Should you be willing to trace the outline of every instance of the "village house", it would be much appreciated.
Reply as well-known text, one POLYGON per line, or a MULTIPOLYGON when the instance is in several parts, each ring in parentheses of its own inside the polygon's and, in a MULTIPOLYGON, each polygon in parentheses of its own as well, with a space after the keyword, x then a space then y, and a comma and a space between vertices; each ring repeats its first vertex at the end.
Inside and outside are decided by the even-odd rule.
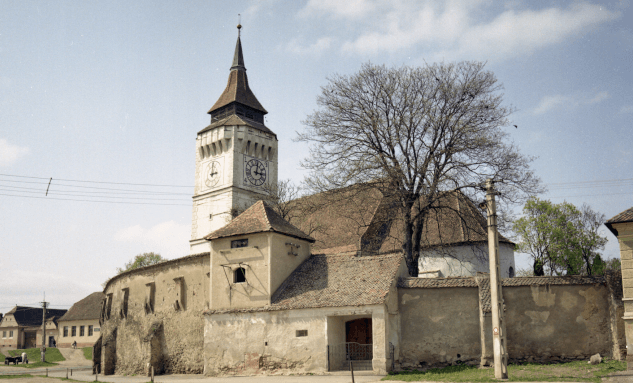
MULTIPOLYGON (((18 349, 32 348, 41 346, 42 342, 42 325, 43 315, 42 308, 36 308, 21 306, 16 306, 5 314, 0 323, 0 331, 2 335, 0 339, 0 347, 8 347, 18 349)), ((65 314, 67 310, 52 309, 47 309, 46 316, 46 345, 53 348, 58 340, 58 320, 65 314)))
POLYGON ((102 303, 105 296, 102 292, 95 292, 75 303, 58 321, 58 326, 59 330, 57 347, 71 347, 76 341, 76 347, 91 347, 98 339, 100 335, 100 328, 99 321, 102 303))
MULTIPOLYGON (((100 316, 101 335, 96 345, 96 362, 104 374, 201 373, 214 376, 233 375, 309 373, 323 374, 353 367, 381 373, 394 370, 455 364, 490 365, 492 356, 491 314, 486 220, 474 202, 462 192, 447 191, 428 214, 420 242, 422 253, 418 265, 419 277, 410 277, 402 253, 403 226, 391 201, 374 188, 358 185, 339 190, 335 198, 323 193, 291 201, 292 214, 283 217, 264 201, 277 182, 278 156, 277 135, 265 125, 264 115, 268 113, 255 97, 248 84, 239 34, 226 88, 209 112, 210 124, 197 133, 195 149, 195 179, 190 247, 192 255, 121 273, 106 282, 100 316)), ((500 261, 510 361, 558 361, 586 359, 597 352, 615 359, 622 359, 626 348, 620 313, 623 307, 621 276, 617 273, 596 277, 548 277, 514 278, 514 243, 500 235, 500 261)))

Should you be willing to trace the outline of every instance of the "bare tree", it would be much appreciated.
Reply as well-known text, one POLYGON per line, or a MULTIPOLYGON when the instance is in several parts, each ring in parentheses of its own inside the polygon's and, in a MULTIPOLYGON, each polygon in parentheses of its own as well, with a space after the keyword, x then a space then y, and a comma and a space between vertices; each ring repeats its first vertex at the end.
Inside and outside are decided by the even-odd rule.
POLYGON ((529 194, 540 191, 540 183, 528 166, 532 158, 523 156, 508 139, 508 135, 502 128, 509 125, 508 117, 513 109, 502 105, 502 88, 492 72, 484 70, 484 63, 462 62, 454 64, 437 64, 414 68, 410 67, 390 68, 366 63, 358 73, 349 76, 337 75, 330 78, 317 99, 318 109, 304 121, 306 128, 296 139, 310 144, 310 154, 302 165, 312 172, 307 184, 314 192, 321 192, 353 185, 364 185, 377 188, 397 205, 404 227, 403 247, 409 273, 417 277, 421 237, 425 218, 434 204, 446 191, 459 190, 472 198, 481 197, 481 184, 488 178, 504 181, 498 186, 503 202, 520 202, 529 194))
POLYGON ((289 221, 296 217, 300 213, 298 207, 297 203, 292 203, 301 196, 301 187, 294 184, 290 179, 277 181, 277 183, 269 186, 267 185, 264 189, 267 195, 262 199, 271 207, 283 218, 289 221))

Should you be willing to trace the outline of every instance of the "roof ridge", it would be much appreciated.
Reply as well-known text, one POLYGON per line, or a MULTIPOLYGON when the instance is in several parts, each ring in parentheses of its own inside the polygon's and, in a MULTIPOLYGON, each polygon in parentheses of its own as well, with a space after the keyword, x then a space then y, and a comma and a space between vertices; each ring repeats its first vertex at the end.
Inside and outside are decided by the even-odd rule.
POLYGON ((259 201, 255 203, 261 203, 262 207, 263 205, 264 213, 264 218, 269 229, 269 231, 273 231, 274 230, 272 225, 268 216, 268 209, 271 207, 268 207, 264 200, 259 200, 259 201))

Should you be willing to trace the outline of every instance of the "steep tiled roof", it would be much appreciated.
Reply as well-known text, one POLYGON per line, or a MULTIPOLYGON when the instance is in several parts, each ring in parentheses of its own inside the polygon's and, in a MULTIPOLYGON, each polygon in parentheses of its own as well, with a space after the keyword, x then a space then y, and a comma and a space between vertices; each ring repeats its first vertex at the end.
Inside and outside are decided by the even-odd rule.
POLYGON ((373 305, 384 303, 388 293, 394 282, 403 259, 401 254, 392 254, 376 256, 359 257, 346 255, 323 255, 315 254, 299 266, 284 282, 273 295, 271 305, 257 308, 241 309, 231 309, 207 311, 207 314, 241 312, 270 311, 309 308, 355 306, 373 305))
POLYGON ((257 129, 266 133, 272 134, 276 136, 270 129, 263 124, 249 119, 243 118, 234 114, 222 119, 214 122, 197 133, 200 134, 218 127, 223 126, 234 126, 238 125, 242 126, 248 126, 257 129))
POLYGON ((618 223, 633 222, 633 208, 624 211, 616 215, 610 219, 605 222, 605 226, 615 235, 617 236, 618 235, 617 230, 615 230, 612 226, 613 224, 618 223))
POLYGON ((99 319, 100 315, 101 307, 102 302, 105 296, 102 292, 95 292, 72 305, 68 312, 59 319, 59 321, 84 320, 99 319))
MULTIPOLYGON (((16 306, 5 314, 5 319, 10 313, 14 316, 16 323, 20 326, 32 327, 33 326, 41 326, 42 322, 42 308, 36 308, 21 306, 16 306)), ((47 309, 46 317, 49 321, 51 319, 56 320, 65 314, 68 310, 54 309, 47 309)))
POLYGON ((243 58, 240 38, 238 36, 233 64, 231 68, 227 85, 224 91, 220 97, 208 112, 209 114, 218 109, 231 103, 236 102, 247 106, 266 114, 267 112, 259 102, 249 87, 243 58))
POLYGON ((312 242, 314 242, 313 238, 307 235, 299 229, 285 220, 264 202, 260 200, 234 219, 227 225, 211 233, 204 238, 208 240, 255 233, 268 232, 275 232, 302 239, 312 242))
POLYGON ((371 224, 377 209, 383 198, 381 193, 376 188, 368 188, 360 185, 304 197, 291 202, 294 208, 300 212, 290 219, 291 223, 305 231, 315 238, 316 242, 312 247, 315 252, 320 252, 324 249, 339 248, 345 246, 350 251, 361 249, 361 239, 367 231, 371 224))
MULTIPOLYGON (((293 202, 302 214, 296 214, 289 222, 307 232, 317 240, 313 248, 320 250, 345 246, 352 246, 367 253, 387 253, 395 251, 401 251, 404 234, 404 228, 397 205, 384 196, 378 189, 364 185, 358 185, 327 193, 321 193, 299 199, 293 202)), ((487 223, 482 213, 467 196, 460 192, 450 192, 434 204, 424 224, 421 242, 423 248, 487 242, 487 223)), ((500 234, 500 242, 513 243, 500 234)))
MULTIPOLYGON (((476 207, 469 197, 458 191, 446 193, 434 203, 425 220, 421 240, 421 248, 426 248, 440 246, 466 244, 482 242, 487 242, 487 222, 481 210, 476 207)), ((401 248, 404 230, 402 220, 397 220, 392 224, 389 236, 382 245, 380 252, 385 252, 401 248)), ((499 242, 513 244, 504 235, 499 235, 499 242)))

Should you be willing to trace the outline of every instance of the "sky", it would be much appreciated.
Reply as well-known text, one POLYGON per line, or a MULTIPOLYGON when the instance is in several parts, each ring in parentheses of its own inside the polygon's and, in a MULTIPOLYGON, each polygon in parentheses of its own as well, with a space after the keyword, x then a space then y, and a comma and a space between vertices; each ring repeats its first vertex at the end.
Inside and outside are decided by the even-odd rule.
MULTIPOLYGON (((395 66, 471 60, 483 61, 504 86, 504 104, 515 107, 510 126, 504 128, 523 154, 536 157, 531 166, 549 191, 539 197, 556 202, 586 203, 609 218, 633 206, 633 128, 633 14, 630 1, 487 1, 481 0, 429 1, 366 0, 280 1, 0 1, 0 271, 0 313, 17 305, 36 305, 45 295, 52 308, 66 308, 95 290, 136 254, 153 251, 171 259, 189 254, 196 133, 210 123, 206 113, 225 88, 237 36, 238 13, 243 26, 241 38, 250 87, 267 111, 266 124, 279 138, 279 178, 299 183, 307 173, 299 164, 309 148, 293 141, 305 118, 317 108, 316 98, 330 75, 352 75, 366 62, 395 66)), ((620 256, 614 235, 602 229, 609 241, 604 252, 605 259, 620 256)), ((516 254, 518 268, 528 268, 528 256, 516 254)))

